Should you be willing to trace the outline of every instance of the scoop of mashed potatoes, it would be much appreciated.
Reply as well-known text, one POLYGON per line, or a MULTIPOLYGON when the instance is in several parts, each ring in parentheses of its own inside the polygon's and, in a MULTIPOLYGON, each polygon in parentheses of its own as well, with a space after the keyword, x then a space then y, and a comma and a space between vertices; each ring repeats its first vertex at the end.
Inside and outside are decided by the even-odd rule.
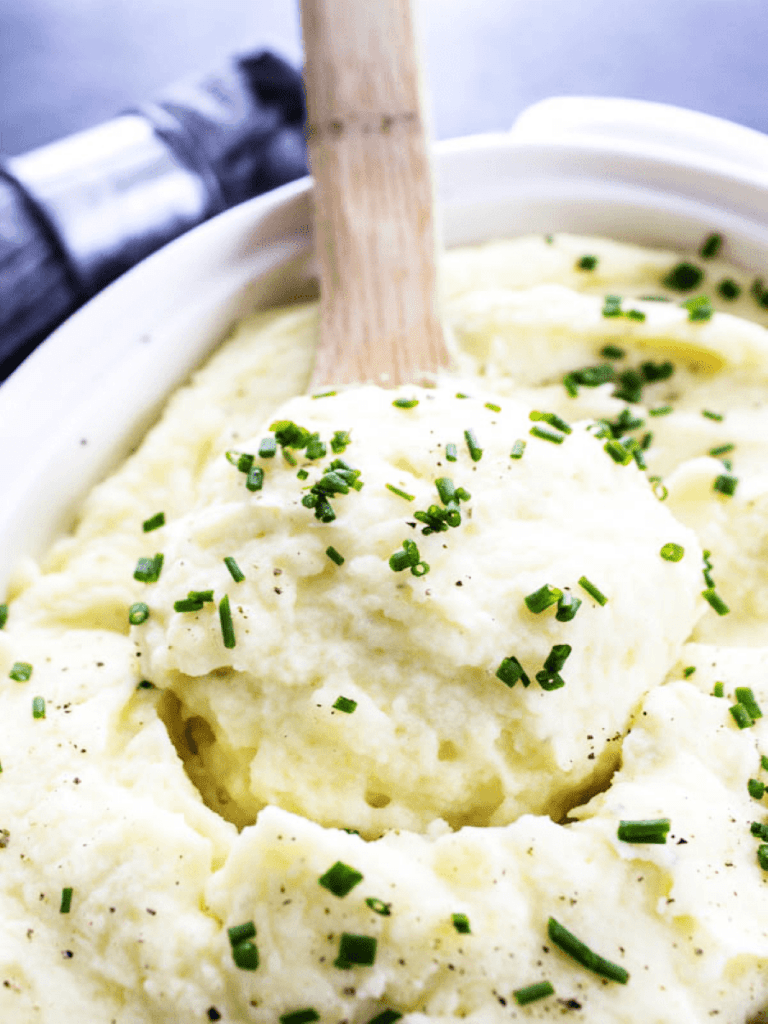
POLYGON ((455 366, 431 387, 357 388, 316 396, 303 395, 317 327, 314 304, 260 314, 248 321, 177 396, 134 455, 86 499, 78 527, 39 564, 21 565, 0 640, 4 737, 0 742, 0 1012, 14 1022, 328 1022, 371 1024, 576 1018, 610 1022, 757 1021, 768 1004, 768 825, 763 796, 768 780, 768 738, 760 709, 768 704, 768 471, 766 467, 767 315, 743 274, 724 263, 588 238, 517 239, 447 254, 444 284, 455 366))

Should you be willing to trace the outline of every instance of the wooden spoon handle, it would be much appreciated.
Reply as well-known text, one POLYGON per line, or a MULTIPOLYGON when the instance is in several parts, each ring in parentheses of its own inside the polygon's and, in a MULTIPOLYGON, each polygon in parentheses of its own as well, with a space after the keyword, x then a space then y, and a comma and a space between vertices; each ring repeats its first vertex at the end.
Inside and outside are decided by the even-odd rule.
POLYGON ((371 382, 389 384, 417 381, 449 363, 437 310, 432 183, 419 97, 419 76, 413 36, 410 0, 300 0, 306 59, 305 78, 308 108, 308 142, 311 170, 315 180, 316 242, 321 288, 321 339, 312 384, 371 382))

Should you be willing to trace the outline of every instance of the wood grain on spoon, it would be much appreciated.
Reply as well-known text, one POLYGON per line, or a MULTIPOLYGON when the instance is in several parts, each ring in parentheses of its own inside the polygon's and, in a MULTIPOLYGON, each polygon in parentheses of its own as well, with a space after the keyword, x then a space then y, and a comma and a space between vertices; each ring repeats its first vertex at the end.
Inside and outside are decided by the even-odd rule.
POLYGON ((410 0, 300 0, 306 59, 305 78, 308 109, 308 143, 311 169, 315 182, 315 229, 321 293, 321 337, 311 386, 371 382, 388 385, 420 381, 449 362, 437 309, 432 187, 426 135, 422 119, 410 0))

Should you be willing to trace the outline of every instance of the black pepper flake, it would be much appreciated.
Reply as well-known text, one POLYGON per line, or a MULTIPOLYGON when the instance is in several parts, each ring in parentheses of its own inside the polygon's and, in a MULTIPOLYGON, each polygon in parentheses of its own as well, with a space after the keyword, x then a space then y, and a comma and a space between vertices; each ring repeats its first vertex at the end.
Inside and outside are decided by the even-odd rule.
POLYGON ((219 1011, 215 1007, 211 1006, 207 1011, 208 1020, 213 1021, 218 1021, 221 1019, 221 1015, 219 1011))

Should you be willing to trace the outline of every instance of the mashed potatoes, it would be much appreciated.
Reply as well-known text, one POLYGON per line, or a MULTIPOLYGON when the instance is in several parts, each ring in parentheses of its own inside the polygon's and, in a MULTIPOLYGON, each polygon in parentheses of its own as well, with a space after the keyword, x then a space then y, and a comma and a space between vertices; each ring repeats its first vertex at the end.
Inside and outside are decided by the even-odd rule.
POLYGON ((747 1022, 768 1006, 768 758, 768 732, 759 711, 768 705, 768 315, 760 288, 715 257, 682 257, 599 240, 559 236, 521 239, 447 254, 444 279, 456 368, 436 386, 304 396, 317 322, 313 304, 260 314, 244 325, 179 394, 134 455, 86 500, 77 531, 54 546, 43 564, 21 566, 0 639, 0 737, 0 1019, 19 1024, 193 1024, 197 1021, 370 1024, 561 1019, 615 1022, 747 1022))

